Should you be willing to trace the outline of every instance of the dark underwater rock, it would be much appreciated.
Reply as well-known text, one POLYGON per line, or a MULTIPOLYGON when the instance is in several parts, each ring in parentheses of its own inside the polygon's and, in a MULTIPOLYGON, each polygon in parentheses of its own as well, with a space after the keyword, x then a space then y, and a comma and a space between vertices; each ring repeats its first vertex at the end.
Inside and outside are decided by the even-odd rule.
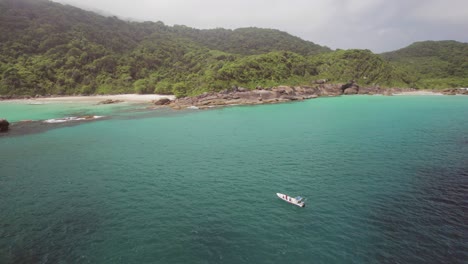
POLYGON ((97 104, 111 104, 120 103, 124 101, 122 100, 116 100, 109 99, 102 101, 97 104))
POLYGON ((5 119, 0 119, 0 132, 6 132, 10 129, 9 128, 10 123, 5 119))

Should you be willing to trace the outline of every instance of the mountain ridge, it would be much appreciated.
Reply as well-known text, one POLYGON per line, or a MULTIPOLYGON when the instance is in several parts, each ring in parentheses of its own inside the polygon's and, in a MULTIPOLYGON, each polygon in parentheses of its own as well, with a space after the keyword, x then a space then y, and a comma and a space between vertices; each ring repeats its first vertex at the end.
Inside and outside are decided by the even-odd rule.
MULTIPOLYGON (((196 29, 181 25, 167 26, 161 22, 132 22, 120 20, 116 17, 107 17, 75 7, 45 0, 0 0, 0 84, 0 95, 84 94, 149 93, 175 94, 180 97, 222 90, 234 86, 243 86, 249 88, 283 85, 306 85, 317 79, 327 78, 332 82, 346 82, 352 79, 363 85, 393 86, 428 88, 425 80, 438 81, 434 87, 447 87, 468 86, 463 74, 466 69, 463 51, 458 60, 437 56, 440 65, 451 65, 462 73, 445 76, 439 76, 432 72, 439 70, 429 68, 427 73, 396 58, 407 55, 387 53, 378 55, 366 50, 333 50, 274 29, 246 28, 234 29, 196 29)), ((452 43, 466 48, 466 43, 452 43)))

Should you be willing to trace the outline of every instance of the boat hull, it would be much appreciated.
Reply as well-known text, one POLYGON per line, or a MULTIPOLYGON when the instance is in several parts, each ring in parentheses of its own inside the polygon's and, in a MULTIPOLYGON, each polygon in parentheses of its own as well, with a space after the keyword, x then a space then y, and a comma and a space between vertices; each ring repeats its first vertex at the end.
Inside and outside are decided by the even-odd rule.
POLYGON ((296 199, 285 194, 280 193, 276 193, 279 198, 291 204, 301 207, 305 207, 305 203, 303 202, 298 202, 296 199))

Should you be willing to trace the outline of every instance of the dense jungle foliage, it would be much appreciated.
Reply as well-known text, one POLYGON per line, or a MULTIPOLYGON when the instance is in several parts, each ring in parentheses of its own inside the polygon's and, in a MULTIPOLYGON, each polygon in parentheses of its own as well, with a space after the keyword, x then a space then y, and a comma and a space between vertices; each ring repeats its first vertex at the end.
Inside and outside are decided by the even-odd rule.
POLYGON ((328 79, 332 82, 345 82, 353 79, 362 85, 371 85, 427 88, 468 86, 467 43, 454 42, 431 42, 415 43, 407 48, 395 52, 377 55, 367 50, 340 50, 334 51, 277 30, 256 28, 199 30, 184 26, 168 26, 161 22, 127 22, 114 17, 105 17, 81 9, 44 0, 0 0, 0 95, 39 95, 142 93, 174 94, 180 97, 198 94, 209 91, 218 91, 236 85, 250 88, 280 85, 306 85, 317 79, 328 79))
POLYGON ((468 44, 454 41, 425 41, 423 42, 417 42, 405 48, 395 51, 381 54, 383 58, 389 61, 397 67, 408 72, 412 71, 416 72, 415 76, 418 76, 417 87, 443 88, 452 87, 468 87, 468 44))

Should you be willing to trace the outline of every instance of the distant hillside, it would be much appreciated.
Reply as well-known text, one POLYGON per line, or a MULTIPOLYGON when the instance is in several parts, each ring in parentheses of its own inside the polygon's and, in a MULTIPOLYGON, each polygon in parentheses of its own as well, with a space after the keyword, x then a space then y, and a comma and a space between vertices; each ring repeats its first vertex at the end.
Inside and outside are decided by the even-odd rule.
POLYGON ((301 39, 284 32, 275 29, 243 28, 231 30, 221 28, 208 30, 200 30, 182 26, 173 26, 175 32, 191 39, 209 48, 231 53, 247 55, 261 54, 273 51, 289 51, 304 55, 312 55, 331 51, 331 49, 301 39))
POLYGON ((60 94, 83 93, 156 92, 172 93, 175 83, 190 82, 176 87, 189 87, 194 93, 209 89, 218 89, 227 84, 215 79, 217 71, 223 63, 246 55, 259 54, 275 51, 287 51, 307 55, 331 51, 328 49, 277 30, 253 28, 230 30, 222 29, 200 30, 182 26, 169 27, 160 22, 148 22, 140 23, 123 21, 113 17, 106 17, 70 6, 63 5, 45 0, 0 0, 0 39, 1 43, 0 66, 0 94, 60 94))
POLYGON ((218 78, 222 80, 230 80, 238 84, 252 88, 258 85, 263 86, 271 86, 283 82, 292 85, 310 84, 312 80, 325 79, 335 83, 345 83, 351 80, 354 80, 362 85, 397 86, 404 87, 411 86, 413 80, 411 76, 405 72, 401 72, 379 56, 367 50, 340 50, 338 51, 325 53, 318 55, 306 57, 290 52, 274 52, 253 56, 249 56, 226 63, 218 72, 218 78))
POLYGON ((396 51, 384 53, 380 55, 397 67, 410 71, 414 71, 419 78, 418 83, 420 87, 439 87, 441 88, 463 86, 468 87, 468 43, 463 43, 455 41, 425 41, 414 43, 407 47, 396 51))
MULTIPOLYGON (((434 87, 450 87, 465 84, 462 77, 466 75, 466 52, 451 53, 447 52, 438 57, 416 57, 417 63, 407 63, 407 52, 398 51, 380 56, 365 50, 334 51, 274 29, 247 28, 232 30, 223 29, 201 30, 183 26, 168 26, 161 22, 127 22, 114 17, 106 17, 74 7, 43 0, 0 0, 0 95, 73 94, 152 93, 172 93, 178 96, 195 95, 210 91, 218 91, 236 85, 247 87, 285 85, 306 85, 319 78, 325 78, 335 82, 345 82, 352 79, 364 85, 397 86, 405 87, 414 86, 429 88, 437 81, 434 87), (428 58, 430 64, 437 63, 436 68, 423 68, 428 58), (443 75, 435 75, 437 68, 443 67, 443 75)), ((461 44, 466 51, 466 44, 461 44)))
POLYGON ((379 56, 368 50, 339 50, 334 52, 314 56, 311 60, 312 65, 316 70, 316 75, 321 79, 326 79, 338 82, 345 82, 349 80, 354 80, 362 85, 375 85, 391 87, 413 87, 416 79, 410 71, 403 71, 398 67, 391 64, 379 56))

